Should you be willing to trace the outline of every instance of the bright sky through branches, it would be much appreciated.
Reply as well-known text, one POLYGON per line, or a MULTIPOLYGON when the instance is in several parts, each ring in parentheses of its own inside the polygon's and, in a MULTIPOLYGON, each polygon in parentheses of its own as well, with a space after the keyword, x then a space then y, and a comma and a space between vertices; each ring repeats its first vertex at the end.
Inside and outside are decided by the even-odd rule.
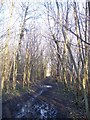
MULTIPOLYGON (((30 6, 29 4, 29 12, 27 16, 30 17, 31 17, 27 22, 27 24, 32 24, 34 15, 39 16, 41 13, 41 16, 36 18, 39 18, 35 20, 37 21, 36 23, 41 26, 39 27, 43 30, 40 31, 44 32, 47 31, 47 19, 45 14, 47 13, 44 13, 44 5, 43 3, 49 2, 51 1, 53 6, 54 6, 55 12, 56 10, 55 2, 56 0, 0 0, 0 2, 4 3, 3 8, 3 10, 1 14, 0 12, 0 16, 3 20, 2 19, 3 23, 4 24, 2 24, 0 32, 2 31, 6 31, 7 22, 9 24, 10 24, 11 31, 13 28, 15 32, 16 31, 17 32, 18 31, 20 27, 20 23, 22 23, 23 17, 25 9, 22 10, 22 5, 27 6, 27 5, 29 1, 30 6), (10 21, 10 13, 12 5, 12 1, 13 3, 13 8, 11 22, 10 21), (37 9, 35 13, 34 9, 37 9)), ((83 9, 82 4, 86 1, 84 0, 75 0, 76 1, 80 3, 79 6, 80 4, 80 10, 83 14, 82 7, 83 9)), ((67 0, 58 0, 56 1, 61 2, 63 3, 64 6, 65 4, 67 1, 67 0)), ((53 20, 51 20, 51 27, 55 26, 54 25, 53 20)), ((71 1, 73 2, 74 0, 68 0, 69 1, 71 2, 71 1)))

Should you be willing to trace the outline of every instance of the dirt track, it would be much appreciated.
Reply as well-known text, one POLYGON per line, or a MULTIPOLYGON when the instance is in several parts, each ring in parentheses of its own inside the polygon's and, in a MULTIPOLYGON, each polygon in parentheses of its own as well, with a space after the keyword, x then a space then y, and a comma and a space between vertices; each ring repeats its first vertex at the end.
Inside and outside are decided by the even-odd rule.
POLYGON ((57 84, 54 80, 50 78, 46 78, 42 83, 38 85, 36 91, 33 93, 27 93, 21 96, 5 102, 3 102, 3 118, 34 118, 41 119, 46 118, 44 119, 51 118, 55 118, 53 119, 60 118, 64 119, 67 118, 80 118, 84 119, 85 117, 85 111, 79 107, 75 105, 75 100, 73 94, 71 92, 65 91, 65 88, 63 84, 61 83, 57 84))

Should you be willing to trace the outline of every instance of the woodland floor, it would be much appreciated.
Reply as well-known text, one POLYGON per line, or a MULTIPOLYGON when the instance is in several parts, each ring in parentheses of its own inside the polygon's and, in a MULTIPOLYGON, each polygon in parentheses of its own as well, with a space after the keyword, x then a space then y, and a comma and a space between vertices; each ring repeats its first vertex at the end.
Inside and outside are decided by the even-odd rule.
POLYGON ((32 91, 21 94, 20 96, 14 97, 5 101, 3 97, 2 110, 2 116, 4 119, 7 118, 25 118, 40 119, 42 120, 43 119, 51 118, 55 120, 56 119, 69 119, 67 118, 80 119, 81 117, 81 120, 84 119, 82 120, 86 119, 85 114, 84 105, 81 104, 77 105, 76 106, 75 99, 75 98, 72 92, 64 89, 66 88, 64 86, 62 83, 58 83, 53 79, 49 77, 43 80, 43 81, 38 83, 38 84, 32 86, 32 91))

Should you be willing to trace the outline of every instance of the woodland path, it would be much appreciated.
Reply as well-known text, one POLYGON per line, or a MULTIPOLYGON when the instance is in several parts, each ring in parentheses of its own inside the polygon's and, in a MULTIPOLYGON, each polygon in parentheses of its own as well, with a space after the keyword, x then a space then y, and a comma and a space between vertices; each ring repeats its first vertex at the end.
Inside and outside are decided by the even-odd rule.
POLYGON ((53 79, 49 77, 47 78, 37 85, 35 85, 31 88, 33 88, 33 92, 27 93, 19 97, 14 98, 11 100, 10 100, 3 102, 3 108, 2 110, 3 114, 3 118, 24 118, 41 119, 48 119, 46 118, 59 119, 75 118, 79 119, 77 118, 85 119, 85 112, 83 107, 81 106, 77 106, 75 103, 75 98, 72 92, 64 89, 66 88, 64 86, 62 83, 58 83, 53 79))

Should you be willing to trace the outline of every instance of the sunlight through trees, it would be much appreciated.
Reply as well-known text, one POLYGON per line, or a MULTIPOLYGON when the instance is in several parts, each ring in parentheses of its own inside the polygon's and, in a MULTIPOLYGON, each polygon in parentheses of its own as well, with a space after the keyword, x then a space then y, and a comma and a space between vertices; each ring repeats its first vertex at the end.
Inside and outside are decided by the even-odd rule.
POLYGON ((0 5, 0 62, 0 70, 1 86, 2 94, 10 94, 20 89, 25 89, 30 90, 31 84, 37 84, 45 78, 50 76, 56 79, 58 85, 61 81, 65 86, 66 90, 70 90, 74 95, 77 105, 84 104, 87 117, 88 119, 90 116, 90 1, 86 0, 86 2, 81 2, 81 3, 74 1, 70 0, 65 2, 61 2, 57 0, 52 1, 52 0, 48 1, 48 0, 41 2, 29 2, 29 0, 25 1, 21 0, 20 1, 10 0, 12 1, 6 0, 1 0, 0 5))

